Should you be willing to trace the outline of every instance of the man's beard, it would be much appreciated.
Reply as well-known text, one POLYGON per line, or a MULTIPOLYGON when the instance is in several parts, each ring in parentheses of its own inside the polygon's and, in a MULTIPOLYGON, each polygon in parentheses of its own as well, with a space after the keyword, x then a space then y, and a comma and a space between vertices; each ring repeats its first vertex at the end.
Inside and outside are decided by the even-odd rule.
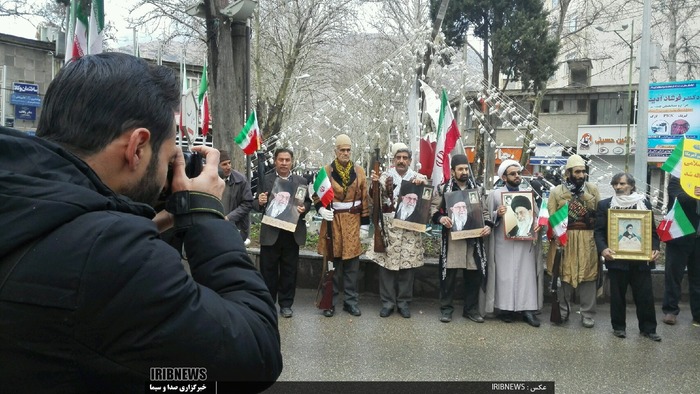
POLYGON ((576 179, 573 175, 569 177, 569 182, 577 187, 581 187, 583 186, 585 182, 585 178, 576 179))
POLYGON ((465 214, 454 214, 453 217, 453 226, 459 229, 463 229, 464 226, 468 218, 468 214, 464 213, 465 214))
POLYGON ((529 217, 522 221, 517 221, 518 229, 518 236, 523 236, 528 235, 530 231, 532 226, 533 218, 529 217))
POLYGON ((514 181, 510 181, 509 178, 507 181, 506 179, 506 184, 512 188, 519 188, 520 185, 522 180, 518 179, 514 181))
POLYGON ((279 202, 275 200, 274 199, 271 203, 270 214, 271 216, 275 217, 282 213, 285 209, 287 205, 279 202))
POLYGON ((144 203, 152 206, 156 205, 164 185, 158 183, 158 153, 154 151, 155 152, 148 165, 146 173, 144 176, 135 186, 124 191, 123 195, 136 202, 144 203))
POLYGON ((402 205, 400 215, 399 220, 404 220, 408 218, 408 217, 412 215, 415 209, 415 205, 402 205))
POLYGON ((469 178, 468 174, 463 174, 458 178, 456 179, 460 182, 467 182, 469 178))

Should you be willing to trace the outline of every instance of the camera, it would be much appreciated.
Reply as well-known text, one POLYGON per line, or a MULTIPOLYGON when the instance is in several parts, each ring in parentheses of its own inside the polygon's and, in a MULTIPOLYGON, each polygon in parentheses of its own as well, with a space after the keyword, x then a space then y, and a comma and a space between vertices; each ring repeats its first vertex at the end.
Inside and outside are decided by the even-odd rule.
MULTIPOLYGON (((200 153, 187 150, 183 152, 185 164, 185 172, 188 178, 195 178, 203 171, 204 159, 200 153)), ((167 175, 167 179, 166 184, 159 197, 155 208, 158 210, 164 206, 165 201, 172 193, 171 185, 173 177, 173 172, 172 165, 169 165, 167 175)))

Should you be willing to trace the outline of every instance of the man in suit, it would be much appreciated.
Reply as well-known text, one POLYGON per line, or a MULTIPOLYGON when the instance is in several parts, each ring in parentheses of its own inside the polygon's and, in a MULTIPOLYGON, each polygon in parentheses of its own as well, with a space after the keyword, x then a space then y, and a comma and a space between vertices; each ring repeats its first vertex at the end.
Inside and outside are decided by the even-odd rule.
MULTIPOLYGON (((307 230, 304 218, 311 206, 311 201, 307 195, 302 206, 296 206, 299 216, 295 230, 291 232, 265 224, 261 224, 260 237, 260 269, 264 280, 272 296, 273 301, 277 301, 280 307, 280 314, 286 318, 291 318, 293 314, 292 306, 294 301, 299 253, 299 247, 305 244, 307 230)), ((291 149, 285 148, 277 148, 274 153, 275 175, 266 177, 262 188, 263 192, 259 193, 256 210, 260 212, 266 212, 268 201, 272 204, 282 205, 282 197, 286 197, 285 206, 289 207, 288 201, 291 194, 285 192, 276 193, 275 200, 268 200, 268 196, 277 180, 291 183, 290 190, 297 190, 299 186, 307 186, 306 178, 291 173, 291 168, 293 161, 293 153, 291 149)), ((283 220, 281 215, 276 218, 283 220)))
POLYGON ((240 232, 241 238, 243 239, 246 246, 251 242, 248 238, 250 226, 249 215, 253 205, 253 198, 250 186, 244 175, 232 169, 230 154, 226 151, 220 151, 220 176, 225 180, 225 187, 222 199, 226 220, 233 222, 240 232))

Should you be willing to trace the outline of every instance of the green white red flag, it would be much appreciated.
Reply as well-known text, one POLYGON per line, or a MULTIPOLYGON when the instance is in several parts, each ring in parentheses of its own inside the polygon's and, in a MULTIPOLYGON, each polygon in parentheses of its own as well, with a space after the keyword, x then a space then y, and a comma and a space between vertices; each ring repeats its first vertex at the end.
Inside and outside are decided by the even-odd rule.
POLYGON ((660 223, 657 229, 657 233, 659 236, 661 241, 666 242, 687 235, 695 233, 695 229, 687 217, 680 204, 679 204, 677 199, 671 209, 660 223))
POLYGON ((89 21, 89 33, 88 37, 89 41, 88 48, 88 54, 97 54, 102 53, 103 49, 104 27, 104 5, 103 0, 92 0, 91 13, 89 21))
POLYGON ((663 164, 660 168, 663 170, 678 178, 682 177, 681 176, 681 170, 683 151, 684 139, 680 139, 669 157, 663 164))
POLYGON ((322 167, 315 179, 313 186, 313 190, 320 200, 321 204, 325 207, 329 205, 332 201, 334 197, 334 193, 331 182, 326 172, 325 167, 322 167))
POLYGON ((543 198, 542 201, 539 211, 538 220, 537 222, 539 226, 547 226, 549 223, 549 214, 547 202, 547 198, 543 198))
POLYGON ((66 47, 65 62, 67 63, 72 60, 79 58, 87 54, 88 48, 88 28, 89 30, 88 12, 83 7, 83 3, 79 0, 71 0, 69 34, 66 41, 66 47))
POLYGON ((239 134, 235 138, 235 143, 240 146, 246 155, 251 155, 261 147, 262 143, 262 137, 259 129, 255 111, 252 111, 245 125, 239 134))
POLYGON ((449 153, 452 151, 460 137, 460 133, 450 107, 446 92, 443 88, 441 99, 441 105, 438 126, 437 143, 435 149, 435 153, 432 177, 432 183, 434 187, 450 179, 450 160, 449 153))
POLYGON ((551 230, 553 235, 559 239, 561 245, 565 245, 568 239, 567 233, 568 219, 568 208, 569 210, 568 203, 558 210, 549 218, 549 222, 551 226, 551 230))
POLYGON ((200 107, 201 117, 201 125, 202 135, 205 136, 208 134, 210 121, 210 116, 208 98, 208 91, 207 66, 206 61, 203 67, 202 76, 198 92, 198 100, 200 107))

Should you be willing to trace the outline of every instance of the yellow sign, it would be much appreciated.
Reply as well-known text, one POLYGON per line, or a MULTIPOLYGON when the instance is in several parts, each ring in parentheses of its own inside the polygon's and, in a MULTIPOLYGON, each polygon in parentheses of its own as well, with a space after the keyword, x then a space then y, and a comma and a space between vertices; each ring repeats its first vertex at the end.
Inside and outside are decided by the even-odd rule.
POLYGON ((697 139, 685 138, 683 142, 683 155, 681 161, 681 173, 680 182, 683 189, 688 195, 696 199, 700 199, 700 140, 697 139))

